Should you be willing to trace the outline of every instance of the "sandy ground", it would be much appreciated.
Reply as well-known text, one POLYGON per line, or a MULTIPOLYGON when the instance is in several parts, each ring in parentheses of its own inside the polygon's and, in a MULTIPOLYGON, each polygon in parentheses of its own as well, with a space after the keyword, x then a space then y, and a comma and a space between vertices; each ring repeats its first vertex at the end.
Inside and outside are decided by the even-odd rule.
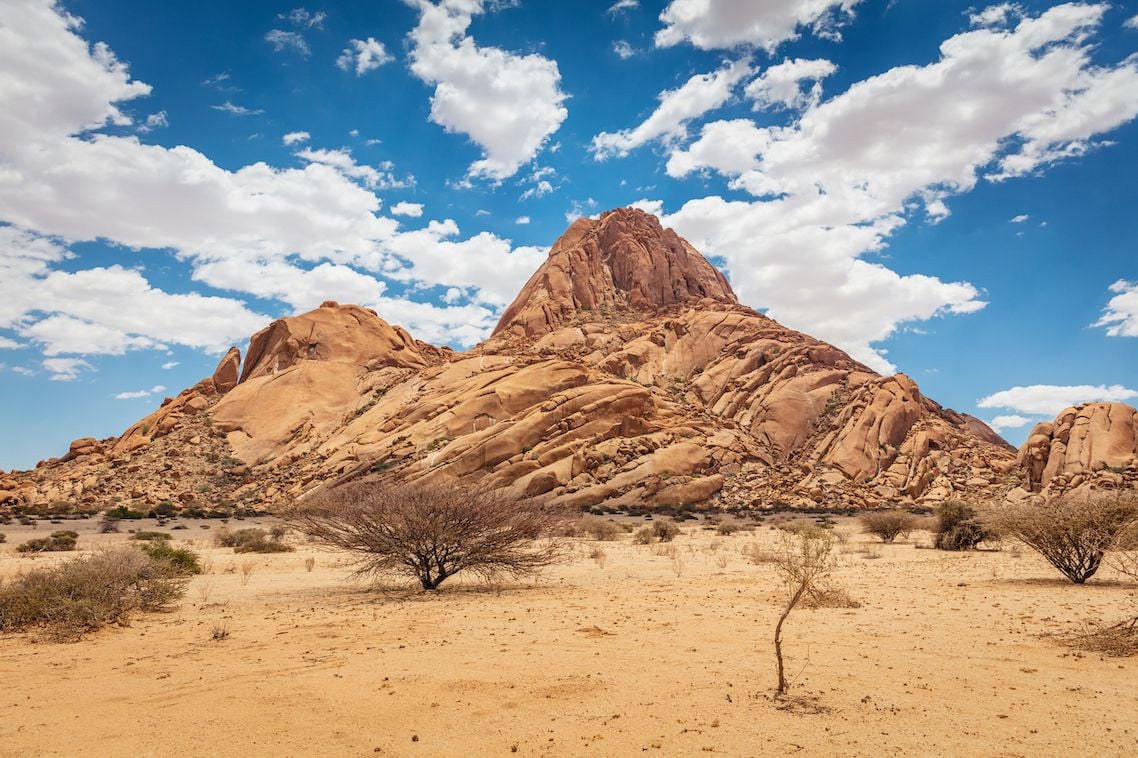
MULTIPOLYGON (((1031 552, 1011 550, 957 555, 914 548, 923 537, 883 547, 858 534, 843 548, 836 579, 862 606, 795 611, 786 629, 787 668, 795 678, 789 703, 771 699, 775 673, 770 641, 781 595, 773 567, 753 564, 741 554, 747 543, 774 544, 770 529, 724 537, 689 523, 671 547, 580 541, 573 560, 532 581, 485 587, 454 580, 437 593, 367 587, 350 580, 346 556, 301 545, 290 554, 244 556, 210 546, 209 533, 192 522, 174 535, 203 552, 210 571, 194 580, 176 612, 139 617, 127 628, 109 628, 71 645, 37 642, 31 634, 0 638, 0 755, 391 755, 395 756, 713 754, 732 755, 1138 755, 1138 659, 1114 659, 1073 652, 1043 635, 1076 630, 1085 619, 1119 617, 1134 610, 1138 591, 1105 571, 1085 587, 1070 585, 1031 552), (210 639, 219 625, 230 631, 223 642, 210 639), (606 553, 603 561, 588 556, 597 547, 606 553)), ((55 559, 19 557, 13 550, 28 528, 8 526, 9 544, 0 545, 0 577, 55 559)), ((127 535, 83 534, 81 548, 125 539, 127 535)))

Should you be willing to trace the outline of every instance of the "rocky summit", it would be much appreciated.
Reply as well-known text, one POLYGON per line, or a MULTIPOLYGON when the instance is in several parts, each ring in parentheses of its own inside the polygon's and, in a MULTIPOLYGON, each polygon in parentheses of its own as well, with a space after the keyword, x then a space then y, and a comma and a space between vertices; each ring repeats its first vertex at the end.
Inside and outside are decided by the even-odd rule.
POLYGON ((906 375, 881 376, 833 346, 792 330, 739 303, 725 277, 688 243, 641 210, 619 209, 573 223, 508 308, 490 338, 464 354, 424 343, 365 308, 328 302, 308 313, 274 322, 251 338, 243 362, 236 347, 224 355, 213 376, 180 393, 115 439, 76 439, 65 456, 41 463, 34 471, 0 475, 0 504, 60 511, 93 511, 119 504, 146 510, 165 502, 183 510, 270 509, 316 489, 351 480, 461 480, 515 488, 528 497, 576 508, 631 508, 676 506, 844 508, 929 504, 951 498, 996 500, 1076 487, 1131 488, 1138 482, 1138 413, 1123 404, 1094 404, 1066 411, 1054 423, 1040 424, 1018 453, 980 420, 939 406, 906 375))

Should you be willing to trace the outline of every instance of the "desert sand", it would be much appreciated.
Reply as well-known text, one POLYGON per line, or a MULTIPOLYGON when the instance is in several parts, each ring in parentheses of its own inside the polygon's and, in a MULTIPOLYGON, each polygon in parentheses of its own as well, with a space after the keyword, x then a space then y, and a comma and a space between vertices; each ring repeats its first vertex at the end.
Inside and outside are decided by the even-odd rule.
MULTIPOLYGON (((724 537, 690 520, 674 543, 659 545, 574 540, 571 560, 534 579, 488 586, 454 578, 435 593, 352 581, 348 555, 320 550, 293 534, 294 553, 250 556, 211 546, 210 533, 193 521, 174 538, 201 551, 209 570, 192 580, 176 611, 135 617, 130 626, 104 629, 75 644, 47 643, 25 634, 0 637, 0 755, 564 755, 928 755, 1138 755, 1138 661, 1075 652, 1047 635, 1076 631, 1086 619, 1112 619, 1133 611, 1138 591, 1105 569, 1086 586, 1070 585, 1033 553, 1016 549, 956 554, 918 548, 927 534, 884 546, 859 533, 843 546, 835 579, 861 607, 795 610, 785 632, 788 671, 794 678, 789 700, 772 700, 775 672, 770 640, 782 596, 775 569, 744 557, 745 545, 773 545, 776 533, 768 526, 724 537), (229 630, 227 640, 211 639, 218 627, 229 630)), ((0 546, 0 577, 66 556, 23 557, 13 551, 30 528, 7 526, 8 543, 0 546)), ((127 541, 129 534, 100 535, 86 522, 80 548, 127 541)))

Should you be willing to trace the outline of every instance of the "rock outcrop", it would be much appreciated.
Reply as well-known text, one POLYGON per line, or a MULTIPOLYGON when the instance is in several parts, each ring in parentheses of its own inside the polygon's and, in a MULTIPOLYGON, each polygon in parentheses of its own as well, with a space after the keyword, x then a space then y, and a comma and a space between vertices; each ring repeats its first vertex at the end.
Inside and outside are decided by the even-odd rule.
POLYGON ((1099 480, 1134 464, 1134 411, 1123 406, 1073 408, 1053 425, 1040 425, 1020 456, 982 421, 938 406, 906 375, 882 377, 835 347, 784 327, 738 302, 723 276, 686 242, 641 211, 623 209, 573 223, 504 314, 492 337, 465 354, 430 346, 364 308, 327 302, 312 312, 276 321, 251 337, 243 367, 236 347, 224 357, 212 377, 170 399, 115 440, 77 440, 65 457, 0 480, 0 503, 35 505, 71 502, 88 509, 119 501, 147 507, 168 500, 185 508, 267 509, 323 486, 350 480, 459 480, 513 487, 527 496, 572 507, 629 508, 675 506, 851 508, 889 504, 930 504, 949 498, 985 499, 1080 483, 1079 472, 1098 468, 1099 480))
POLYGON ((1037 424, 1019 452, 1017 463, 1024 474, 1026 487, 1031 492, 1060 491, 1081 487, 1109 488, 1133 487, 1138 480, 1138 411, 1122 403, 1091 403, 1064 410, 1054 421, 1037 424))

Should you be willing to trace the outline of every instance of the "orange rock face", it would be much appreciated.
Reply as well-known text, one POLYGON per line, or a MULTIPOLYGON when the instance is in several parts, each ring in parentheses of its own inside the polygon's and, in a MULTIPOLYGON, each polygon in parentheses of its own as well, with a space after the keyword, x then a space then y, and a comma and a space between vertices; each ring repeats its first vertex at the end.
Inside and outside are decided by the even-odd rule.
POLYGON ((1038 424, 1020 451, 1017 462, 1025 474, 1027 487, 1031 491, 1064 490, 1085 486, 1112 488, 1135 485, 1138 480, 1138 411, 1122 403, 1092 403, 1066 409, 1054 421, 1038 424))
POLYGON ((261 510, 335 482, 388 479, 484 481, 564 506, 612 508, 679 506, 848 508, 889 504, 933 503, 949 498, 995 499, 1042 486, 1074 486, 1080 473, 1098 467, 1102 481, 1135 464, 1135 411, 1120 405, 1072 409, 1054 424, 1039 426, 1020 456, 985 424, 928 400, 908 376, 882 377, 834 347, 794 331, 738 303, 724 277, 685 241, 640 210, 623 209, 573 223, 504 314, 491 338, 465 354, 424 344, 365 308, 329 302, 309 313, 277 321, 252 337, 239 374, 240 353, 231 349, 212 377, 176 396, 114 441, 77 440, 67 460, 46 464, 36 475, 9 474, 3 490, 27 504, 62 497, 95 504, 116 496, 145 504, 170 500, 192 508, 208 499, 261 510))

